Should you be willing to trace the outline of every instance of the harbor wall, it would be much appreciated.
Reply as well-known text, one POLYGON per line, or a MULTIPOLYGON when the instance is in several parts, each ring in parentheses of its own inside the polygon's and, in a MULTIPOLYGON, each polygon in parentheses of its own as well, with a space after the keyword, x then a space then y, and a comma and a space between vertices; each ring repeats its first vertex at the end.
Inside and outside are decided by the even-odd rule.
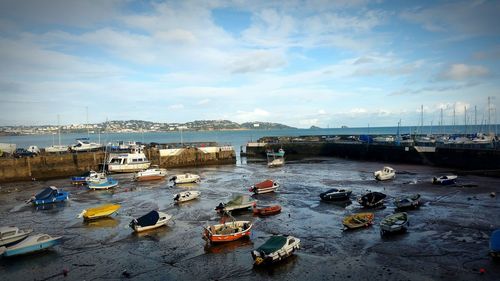
POLYGON ((464 148, 456 148, 436 147, 431 150, 418 149, 419 147, 411 146, 384 144, 346 143, 322 142, 292 142, 288 143, 268 143, 264 146, 246 146, 246 156, 249 158, 266 158, 266 150, 270 149, 277 151, 280 147, 286 151, 285 158, 288 160, 295 160, 304 158, 317 156, 326 157, 336 157, 360 160, 388 162, 393 162, 428 165, 446 167, 468 171, 481 170, 486 172, 492 171, 493 175, 500 174, 500 150, 496 149, 464 148))
MULTIPOLYGON (((33 157, 17 158, 0 158, 0 182, 8 182, 68 177, 81 174, 90 170, 97 170, 101 168, 104 159, 105 153, 101 151, 97 152, 90 152, 68 153, 52 155, 48 154, 33 157)), ((194 167, 209 165, 236 164, 236 155, 233 147, 219 147, 211 149, 209 152, 194 147, 178 149, 177 153, 160 156, 160 150, 156 148, 145 149, 145 153, 152 165, 158 165, 163 168, 194 167)))

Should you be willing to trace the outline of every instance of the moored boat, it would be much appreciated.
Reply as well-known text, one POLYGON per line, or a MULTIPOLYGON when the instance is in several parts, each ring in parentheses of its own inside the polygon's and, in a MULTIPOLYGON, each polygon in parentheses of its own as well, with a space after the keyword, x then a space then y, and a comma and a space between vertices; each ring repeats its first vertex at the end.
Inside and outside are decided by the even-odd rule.
POLYGON ((98 177, 99 173, 92 170, 89 171, 84 173, 79 176, 73 176, 71 179, 72 184, 77 184, 75 185, 81 184, 85 184, 92 178, 98 177))
POLYGON ((348 216, 343 219, 343 225, 348 229, 354 229, 363 227, 367 227, 371 225, 373 221, 374 215, 373 213, 356 213, 358 214, 353 214, 348 216))
POLYGON ((110 216, 112 214, 116 212, 121 206, 117 204, 105 204, 93 208, 89 208, 82 211, 83 212, 78 215, 79 218, 83 217, 85 221, 86 220, 92 220, 110 216))
POLYGON ((325 192, 321 193, 320 194, 320 198, 325 201, 341 201, 349 199, 350 196, 352 192, 351 190, 333 188, 325 192))
POLYGON ((52 186, 46 188, 31 198, 28 202, 32 202, 35 205, 49 204, 54 203, 63 202, 69 199, 69 192, 63 191, 59 191, 56 187, 52 186))
POLYGON ((174 182, 174 184, 196 183, 198 183, 200 180, 200 176, 195 174, 187 173, 183 174, 179 174, 172 176, 169 180, 174 182))
POLYGON ((257 200, 250 199, 250 197, 245 195, 239 195, 234 198, 228 202, 226 203, 221 203, 214 209, 217 211, 222 213, 237 210, 248 209, 248 208, 256 205, 257 201, 257 200))
POLYGON ((201 193, 202 192, 196 191, 185 191, 183 192, 177 193, 173 198, 176 203, 179 203, 188 201, 193 200, 199 197, 201 193))
POLYGON ((419 207, 420 203, 420 194, 413 194, 411 195, 399 197, 395 199, 394 204, 395 205, 397 209, 406 209, 415 208, 419 207))
POLYGON ((51 247, 59 243, 62 237, 52 237, 47 234, 35 234, 37 235, 30 236, 26 238, 20 242, 9 247, 5 248, 4 256, 13 256, 31 253, 43 250, 51 247))
POLYGON ((156 165, 154 165, 147 169, 142 171, 136 172, 133 179, 135 181, 142 181, 159 180, 164 179, 167 175, 167 170, 162 168, 160 168, 156 165))
POLYGON ((279 236, 274 236, 269 239, 262 245, 255 250, 251 252, 255 265, 268 265, 284 259, 292 255, 294 251, 300 249, 300 239, 292 236, 288 236, 278 235, 279 236))
POLYGON ((497 258, 500 259, 500 229, 496 229, 498 230, 493 231, 490 238, 490 254, 493 258, 497 258))
POLYGON ((403 212, 399 212, 401 213, 397 213, 386 216, 380 223, 380 227, 381 229, 380 231, 382 236, 387 235, 385 234, 392 233, 402 231, 406 231, 409 225, 409 221, 407 213, 403 212))
POLYGON ((90 182, 88 185, 88 188, 94 190, 105 190, 118 186, 118 181, 110 177, 106 177, 102 178, 98 181, 94 182, 90 182))
POLYGON ((443 175, 445 176, 435 177, 432 180, 433 185, 434 184, 443 185, 450 185, 455 184, 458 177, 459 176, 453 175, 443 175))
POLYGON ((273 192, 280 187, 280 184, 277 182, 269 179, 262 182, 256 184, 250 187, 249 191, 252 192, 256 193, 254 194, 259 194, 273 192))
POLYGON ((142 149, 142 147, 138 146, 132 149, 131 153, 113 154, 110 155, 107 164, 108 171, 114 173, 119 173, 136 172, 144 170, 149 168, 151 163, 147 158, 142 149))
POLYGON ((97 143, 91 142, 90 142, 88 138, 79 138, 81 139, 76 139, 77 144, 71 146, 70 149, 71 151, 76 152, 89 151, 93 151, 101 149, 105 146, 97 143))
POLYGON ((136 219, 134 219, 129 223, 129 227, 133 229, 135 232, 139 232, 148 230, 160 227, 166 225, 172 216, 162 212, 156 211, 152 211, 136 219))
POLYGON ((267 166, 272 168, 275 167, 280 167, 284 165, 284 158, 278 158, 274 159, 268 162, 267 166))
POLYGON ((282 208, 281 207, 280 205, 275 205, 271 206, 258 208, 256 207, 253 208, 253 213, 254 215, 263 216, 267 216, 274 215, 280 213, 282 208))
POLYGON ((386 195, 380 192, 371 192, 366 194, 359 198, 358 199, 358 203, 365 207, 370 208, 378 207, 379 206, 383 205, 386 195))
POLYGON ((396 177, 396 173, 394 169, 390 167, 386 166, 381 170, 374 172, 374 176, 376 180, 383 181, 393 179, 396 177))
POLYGON ((224 223, 212 225, 204 227, 203 236, 206 240, 212 243, 228 242, 233 241, 240 239, 244 237, 249 237, 251 233, 252 223, 249 221, 233 221, 224 223))
POLYGON ((27 237, 32 231, 31 229, 25 229, 23 230, 13 226, 2 226, 4 227, 0 227, 0 246, 7 246, 15 243, 20 241, 27 237))

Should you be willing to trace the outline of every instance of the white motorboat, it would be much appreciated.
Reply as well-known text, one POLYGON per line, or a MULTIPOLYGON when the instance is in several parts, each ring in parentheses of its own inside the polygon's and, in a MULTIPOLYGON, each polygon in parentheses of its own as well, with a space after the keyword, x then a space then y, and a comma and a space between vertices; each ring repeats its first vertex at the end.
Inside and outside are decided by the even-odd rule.
POLYGON ((290 256, 296 250, 300 248, 300 239, 292 236, 285 236, 279 235, 272 237, 268 240, 261 246, 252 252, 252 256, 254 260, 255 265, 262 265, 271 264, 278 261, 282 260, 290 256))
POLYGON ((139 232, 148 230, 160 227, 166 225, 168 222, 172 217, 172 216, 162 212, 156 211, 152 211, 139 218, 132 220, 129 225, 135 232, 139 232))
POLYGON ((278 158, 271 160, 268 164, 267 163, 268 167, 278 167, 283 166, 285 162, 284 159, 285 158, 278 158))
POLYGON ((188 201, 193 200, 199 197, 201 193, 202 192, 196 191, 186 191, 176 194, 173 199, 177 203, 179 203, 188 201))
POLYGON ((16 227, 12 226, 2 226, 4 227, 0 227, 0 246, 3 246, 15 243, 27 237, 32 231, 33 230, 29 229, 22 230, 16 227))
POLYGON ((70 147, 71 151, 78 152, 87 151, 91 151, 98 150, 104 147, 103 145, 97 143, 91 142, 90 142, 88 138, 79 138, 81 139, 76 139, 77 144, 73 145, 70 147))
POLYGON ((118 172, 116 173, 125 172, 136 172, 144 170, 149 168, 151 164, 147 158, 143 151, 140 147, 136 147, 138 148, 132 150, 131 153, 115 154, 111 154, 108 161, 107 166, 109 172, 118 172))
POLYGON ((85 182, 88 184, 99 183, 104 181, 107 180, 107 176, 105 172, 100 172, 90 171, 88 176, 86 177, 85 178, 85 182))
POLYGON ((62 237, 52 237, 47 234, 35 234, 37 235, 30 236, 26 238, 20 242, 9 247, 5 248, 4 256, 13 256, 31 253, 46 249, 51 247, 59 243, 62 237))
POLYGON ((435 177, 432 180, 433 185, 434 184, 443 185, 450 185, 455 184, 458 177, 457 175, 443 175, 445 176, 435 177))
POLYGON ((162 168, 160 168, 156 165, 154 165, 147 169, 136 173, 134 175, 134 181, 140 181, 159 180, 164 179, 167 175, 167 170, 162 168))
POLYGON ((170 181, 174 181, 175 184, 194 183, 196 183, 200 181, 200 176, 195 174, 187 173, 183 174, 177 174, 170 178, 170 181))
POLYGON ((105 176, 104 178, 100 178, 99 180, 90 182, 88 184, 88 188, 94 190, 105 190, 118 186, 118 181, 110 177, 105 176))
POLYGON ((396 173, 394 169, 390 167, 386 166, 381 170, 374 172, 374 175, 375 179, 381 181, 393 179, 396 177, 396 173))

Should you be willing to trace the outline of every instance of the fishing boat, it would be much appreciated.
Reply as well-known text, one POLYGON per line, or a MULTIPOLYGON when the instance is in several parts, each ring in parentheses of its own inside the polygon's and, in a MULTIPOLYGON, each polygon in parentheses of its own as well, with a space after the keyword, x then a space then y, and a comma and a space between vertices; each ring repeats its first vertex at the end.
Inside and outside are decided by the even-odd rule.
POLYGON ((284 259, 292 255, 294 251, 300 249, 300 239, 296 238, 292 236, 287 236, 277 235, 279 236, 274 236, 269 239, 262 245, 255 250, 251 252, 252 256, 255 265, 268 265, 284 259))
POLYGON ((370 208, 378 207, 379 206, 383 205, 386 195, 382 193, 378 192, 371 192, 366 194, 359 198, 358 199, 358 203, 365 207, 370 208))
POLYGON ((500 259, 500 229, 496 229, 498 230, 493 231, 490 238, 490 255, 494 258, 500 259))
POLYGON ((372 223, 374 218, 374 214, 372 213, 356 213, 358 214, 353 214, 348 216, 343 219, 343 225, 348 229, 353 229, 370 226, 372 223))
POLYGON ((85 221, 98 219, 100 218, 107 217, 111 215, 117 211, 121 206, 117 204, 105 204, 97 207, 86 209, 81 212, 78 216, 78 218, 79 218, 83 217, 85 221))
POLYGON ((221 203, 214 209, 217 211, 222 213, 231 211, 247 209, 256 205, 257 201, 257 200, 250 199, 250 197, 245 195, 239 195, 234 198, 228 202, 226 203, 221 203))
POLYGON ((156 211, 152 211, 136 219, 133 219, 129 224, 130 228, 132 228, 135 232, 139 232, 148 230, 160 227, 166 225, 172 216, 162 212, 156 211))
POLYGON ((432 180, 433 185, 434 184, 441 185, 450 185, 455 184, 458 177, 459 176, 453 175, 443 175, 445 176, 435 177, 432 180))
POLYGON ((251 186, 249 190, 250 192, 254 192, 256 194, 261 194, 266 193, 273 192, 280 187, 280 184, 277 182, 269 179, 251 186))
POLYGON ((196 191, 185 191, 183 192, 177 193, 173 198, 176 203, 179 203, 188 201, 193 200, 199 197, 201 193, 202 192, 196 191))
POLYGON ((320 194, 320 198, 325 201, 341 201, 349 199, 350 196, 352 192, 351 190, 333 188, 325 192, 321 193, 320 194))
POLYGON ((32 231, 31 229, 27 229, 23 230, 13 226, 2 226, 4 227, 0 227, 0 246, 7 246, 15 243, 27 237, 32 231))
POLYGON ((118 181, 110 177, 105 176, 107 177, 102 178, 98 181, 94 182, 90 182, 88 185, 88 188, 94 190, 105 190, 118 186, 118 181))
POLYGON ((381 181, 393 179, 396 177, 396 173, 394 169, 390 167, 386 166, 381 170, 374 172, 374 175, 375 179, 381 181))
POLYGON ((59 191, 56 187, 52 186, 46 188, 31 198, 27 203, 31 202, 35 205, 38 205, 54 203, 63 202, 69 199, 69 192, 63 191, 59 191))
POLYGON ((52 247, 60 242, 61 237, 52 237, 47 234, 35 234, 37 235, 30 236, 26 238, 20 242, 9 247, 5 248, 4 256, 13 256, 31 253, 43 250, 52 247))
POLYGON ((232 221, 224 223, 212 225, 204 227, 203 238, 212 243, 228 242, 233 241, 240 239, 244 237, 249 237, 251 233, 252 223, 249 221, 232 221))
POLYGON ((138 172, 137 171, 134 175, 134 181, 142 181, 159 180, 164 179, 167 175, 167 170, 162 168, 160 168, 156 165, 154 165, 149 168, 145 170, 138 172))
POLYGON ((151 164, 144 153, 141 146, 137 146, 132 149, 130 153, 110 154, 109 159, 107 163, 108 170, 109 172, 118 173, 136 172, 144 170, 149 168, 151 164))
POLYGON ((380 231, 382 236, 391 233, 403 231, 406 231, 409 225, 409 221, 407 213, 403 212, 399 212, 401 213, 397 213, 386 216, 380 223, 380 227, 381 229, 380 231))
POLYGON ((254 215, 263 216, 267 216, 274 215, 280 213, 282 208, 281 207, 280 205, 275 205, 271 206, 258 208, 256 207, 253 208, 253 213, 254 215))
POLYGON ((184 174, 179 174, 175 175, 168 180, 175 182, 173 183, 175 184, 196 183, 198 183, 200 180, 200 176, 195 174, 187 173, 184 174))
POLYGON ((408 209, 415 208, 419 207, 420 203, 420 194, 413 194, 411 195, 399 197, 395 199, 394 204, 395 205, 397 209, 408 209))

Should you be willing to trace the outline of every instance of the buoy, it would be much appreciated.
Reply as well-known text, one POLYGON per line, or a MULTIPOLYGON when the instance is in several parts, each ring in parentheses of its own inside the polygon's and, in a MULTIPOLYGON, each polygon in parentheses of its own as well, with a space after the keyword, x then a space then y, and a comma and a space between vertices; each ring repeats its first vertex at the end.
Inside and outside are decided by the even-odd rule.
POLYGON ((67 269, 63 269, 63 276, 67 277, 65 276, 67 276, 69 271, 67 269))
POLYGON ((481 275, 485 273, 487 271, 483 268, 481 268, 480 267, 479 272, 481 275))

